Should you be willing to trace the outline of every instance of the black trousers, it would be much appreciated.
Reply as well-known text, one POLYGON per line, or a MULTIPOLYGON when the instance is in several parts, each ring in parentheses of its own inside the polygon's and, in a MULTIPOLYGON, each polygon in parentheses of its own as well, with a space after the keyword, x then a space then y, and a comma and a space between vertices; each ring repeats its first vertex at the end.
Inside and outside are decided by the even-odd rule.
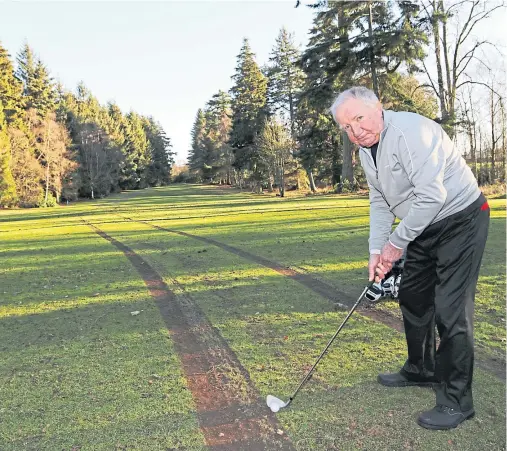
POLYGON ((475 293, 481 261, 488 233, 490 211, 485 197, 481 194, 477 200, 463 210, 431 225, 408 246, 399 295, 400 305, 403 315, 408 352, 408 358, 401 372, 411 380, 437 379, 440 383, 436 387, 436 403, 464 411, 473 409, 472 385, 474 357, 473 340, 473 317, 475 293), (436 347, 435 324, 441 340, 437 351, 436 347))

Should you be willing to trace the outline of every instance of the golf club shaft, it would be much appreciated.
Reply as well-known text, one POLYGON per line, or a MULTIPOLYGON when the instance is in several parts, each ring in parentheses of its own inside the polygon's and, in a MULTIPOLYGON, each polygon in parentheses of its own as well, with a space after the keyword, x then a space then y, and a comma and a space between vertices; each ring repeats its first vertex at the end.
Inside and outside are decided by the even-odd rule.
POLYGON ((327 345, 318 358, 311 369, 310 369, 293 394, 289 399, 287 405, 292 401, 298 392, 301 388, 307 381, 310 377, 315 368, 329 348, 332 343, 362 300, 366 292, 370 288, 371 284, 366 286, 361 294, 341 324, 336 332, 330 340, 327 345))

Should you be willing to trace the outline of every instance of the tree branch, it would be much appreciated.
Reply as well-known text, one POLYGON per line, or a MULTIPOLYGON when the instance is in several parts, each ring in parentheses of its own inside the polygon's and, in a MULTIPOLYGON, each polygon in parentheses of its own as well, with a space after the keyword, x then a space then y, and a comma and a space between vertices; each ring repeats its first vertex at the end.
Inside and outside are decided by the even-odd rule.
POLYGON ((471 3, 471 0, 462 0, 462 1, 455 3, 452 5, 447 9, 447 13, 449 13, 453 8, 458 7, 465 3, 471 3))
MULTIPOLYGON (((502 5, 498 5, 483 13, 480 13, 472 17, 472 19, 482 14, 482 16, 475 20, 474 20, 465 36, 463 37, 461 41, 457 41, 461 44, 466 40, 473 29, 478 22, 486 18, 495 10, 499 8, 505 7, 505 6, 502 1, 502 5)), ((465 31, 467 26, 468 26, 469 22, 467 22, 461 34, 465 31)))
POLYGON ((437 97, 438 99, 439 97, 439 93, 435 86, 427 68, 424 61, 422 61, 423 66, 430 82, 431 86, 433 89, 437 97))
POLYGON ((433 88, 435 87, 430 84, 426 83, 418 86, 411 92, 411 96, 414 96, 415 93, 418 89, 428 87, 426 88, 431 88, 435 89, 433 88))
POLYGON ((473 17, 473 12, 475 8, 479 3, 479 0, 475 0, 477 1, 472 2, 473 4, 470 10, 469 15, 458 37, 456 45, 456 49, 459 47, 466 38, 467 37, 463 38, 463 35, 467 32, 467 28, 471 21, 473 17))
POLYGON ((460 60, 456 66, 456 71, 458 71, 459 70, 455 76, 455 82, 458 82, 457 81, 461 75, 466 69, 468 65, 474 56, 474 54, 475 50, 485 43, 488 43, 488 41, 483 41, 475 44, 473 48, 466 53, 460 60), (467 59, 468 57, 468 59, 464 65, 464 67, 460 70, 459 69, 462 62, 466 59, 467 59))
POLYGON ((474 84, 481 85, 486 87, 492 92, 498 96, 501 97, 501 94, 500 94, 490 86, 489 85, 485 83, 472 80, 466 80, 458 85, 456 88, 457 89, 466 84, 474 84))

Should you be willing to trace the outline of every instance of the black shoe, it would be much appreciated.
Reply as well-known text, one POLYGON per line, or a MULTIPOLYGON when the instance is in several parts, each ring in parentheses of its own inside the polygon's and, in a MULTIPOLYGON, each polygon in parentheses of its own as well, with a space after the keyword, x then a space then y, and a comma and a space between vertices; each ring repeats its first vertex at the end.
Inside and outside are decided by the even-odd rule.
POLYGON ((394 387, 417 386, 432 386, 437 382, 432 380, 423 380, 419 381, 411 380, 399 372, 397 373, 383 374, 379 374, 377 380, 381 384, 388 387, 394 387))
POLYGON ((428 429, 441 430, 445 430, 454 428, 464 421, 474 417, 475 413, 474 408, 467 411, 462 411, 451 408, 447 406, 439 405, 430 410, 421 413, 417 421, 420 426, 428 429))

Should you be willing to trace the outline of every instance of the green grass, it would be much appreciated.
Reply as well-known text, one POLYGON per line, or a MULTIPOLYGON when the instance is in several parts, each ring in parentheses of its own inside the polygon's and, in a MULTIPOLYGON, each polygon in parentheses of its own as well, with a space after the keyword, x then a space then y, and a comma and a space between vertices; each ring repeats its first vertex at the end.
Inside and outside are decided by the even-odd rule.
POLYGON ((138 275, 121 253, 77 220, 73 226, 66 225, 67 221, 42 219, 29 221, 30 212, 24 213, 27 219, 16 223, 23 231, 4 232, 1 246, 2 270, 2 288, 0 308, 0 346, 2 354, 0 409, 0 450, 45 449, 112 449, 127 445, 141 449, 163 449, 183 446, 199 450, 203 441, 191 408, 191 398, 163 322, 138 275), (134 317, 129 312, 142 309, 142 314, 134 317))
MULTIPOLYGON (((287 399, 342 320, 346 312, 336 311, 331 303, 295 281, 247 259, 193 238, 154 229, 148 224, 122 220, 126 216, 166 228, 210 238, 306 272, 356 299, 365 281, 368 228, 368 201, 362 196, 329 196, 278 198, 213 187, 177 186, 124 193, 96 202, 84 202, 50 210, 0 211, 0 278, 0 347, 3 359, 0 369, 0 450, 109 449, 206 449, 177 353, 159 314, 142 280, 123 254, 81 222, 83 217, 137 252, 161 275, 178 297, 191 296, 236 354, 262 396, 270 394, 287 399)), ((499 450, 505 448, 505 383, 485 371, 477 370, 474 385, 477 418, 448 433, 423 430, 416 425, 417 412, 434 406, 434 392, 418 388, 388 390, 375 382, 377 372, 395 370, 405 361, 405 342, 402 334, 358 314, 353 316, 292 406, 276 415, 298 450, 367 449, 414 449, 499 450)), ((482 351, 505 356, 505 199, 492 200, 492 222, 478 288, 476 308, 476 338, 482 351)), ((246 387, 240 376, 229 378, 240 399, 246 387)), ((380 307, 397 313, 397 306, 391 302, 380 307)))

